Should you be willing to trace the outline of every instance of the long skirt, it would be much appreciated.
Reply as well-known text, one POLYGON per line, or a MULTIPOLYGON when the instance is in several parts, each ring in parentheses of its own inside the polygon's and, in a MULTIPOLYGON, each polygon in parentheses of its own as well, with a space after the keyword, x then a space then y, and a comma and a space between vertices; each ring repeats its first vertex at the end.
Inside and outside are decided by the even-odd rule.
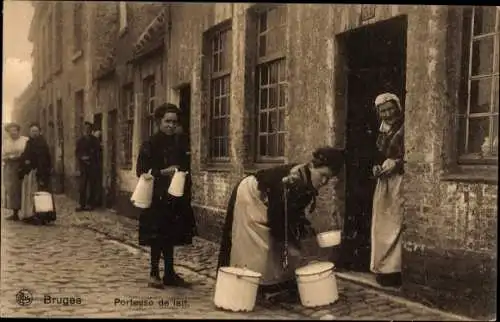
POLYGON ((21 209, 22 195, 22 180, 18 178, 18 173, 20 165, 20 160, 7 160, 5 164, 3 169, 2 178, 4 186, 4 208, 13 210, 17 210, 21 209))
POLYGON ((284 270, 282 264, 284 243, 274 241, 270 235, 270 228, 268 227, 267 212, 267 206, 259 199, 259 192, 257 188, 258 183, 254 176, 249 176, 242 180, 237 189, 234 211, 234 216, 231 235, 232 245, 230 255, 230 266, 237 267, 243 267, 262 274, 261 285, 268 285, 280 283, 293 279, 295 269, 299 266, 301 257, 298 249, 289 246, 288 268, 284 270))
POLYGON ((401 269, 402 239, 401 241, 403 213, 401 192, 402 182, 402 175, 394 175, 389 177, 379 178, 377 184, 374 195, 373 211, 373 215, 371 231, 371 245, 372 247, 370 268, 372 272, 379 274, 400 273, 401 269))
POLYGON ((36 177, 36 171, 32 170, 29 174, 25 176, 22 182, 22 200, 21 209, 19 215, 20 219, 28 219, 34 216, 34 211, 33 196, 36 191, 38 187, 36 177))
POLYGON ((139 245, 144 245, 160 247, 191 245, 196 234, 196 225, 192 209, 188 198, 177 198, 168 196, 162 199, 158 199, 154 198, 151 207, 141 212, 139 219, 139 245))

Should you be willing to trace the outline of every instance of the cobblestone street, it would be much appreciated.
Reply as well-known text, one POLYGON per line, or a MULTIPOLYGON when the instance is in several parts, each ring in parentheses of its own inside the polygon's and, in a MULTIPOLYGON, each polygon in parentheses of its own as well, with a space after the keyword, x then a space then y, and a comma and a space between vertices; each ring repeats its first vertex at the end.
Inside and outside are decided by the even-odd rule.
POLYGON ((198 238, 193 246, 178 248, 176 252, 176 270, 188 280, 194 283, 192 289, 175 289, 155 290, 147 287, 149 255, 146 250, 135 246, 137 221, 103 210, 90 213, 73 213, 74 203, 66 197, 56 196, 58 219, 53 226, 32 226, 17 222, 10 222, 3 219, 8 213, 2 213, 1 310, 1 317, 47 317, 51 316, 96 317, 182 318, 247 319, 314 319, 318 318, 403 320, 458 320, 456 316, 446 314, 404 301, 398 301, 377 291, 340 279, 338 283, 340 298, 338 302, 326 308, 306 309, 298 305, 267 306, 257 305, 255 312, 245 313, 224 312, 215 308, 212 301, 213 295, 217 248, 213 243, 198 238), (29 290, 34 298, 30 305, 23 306, 16 303, 16 294, 23 289, 29 290), (82 303, 65 305, 59 298, 75 298, 82 303), (149 300, 143 305, 129 305, 126 300, 149 300), (46 296, 52 297, 53 304, 43 303, 46 296))

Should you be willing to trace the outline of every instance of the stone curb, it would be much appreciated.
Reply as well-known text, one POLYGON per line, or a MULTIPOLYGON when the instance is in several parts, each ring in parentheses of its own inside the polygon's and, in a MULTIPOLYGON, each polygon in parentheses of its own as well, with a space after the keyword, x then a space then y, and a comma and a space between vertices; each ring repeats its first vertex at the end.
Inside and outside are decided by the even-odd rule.
MULTIPOLYGON (((103 218, 100 223, 88 218, 91 220, 78 220, 70 225, 76 227, 90 230, 133 248, 141 250, 142 252, 149 253, 149 248, 132 243, 133 235, 136 231, 136 220, 126 217, 120 215, 107 209, 100 209, 95 212, 89 213, 81 217, 90 217, 103 218), (110 221, 109 216, 102 216, 105 214, 116 217, 119 226, 121 226, 119 232, 108 229, 106 221, 110 221), (135 226, 131 228, 129 225, 135 226)), ((390 301, 396 302, 415 309, 428 311, 432 316, 439 315, 455 320, 459 320, 472 321, 473 319, 461 316, 431 308, 419 303, 413 302, 397 296, 390 294, 371 286, 368 286, 352 278, 347 278, 337 274, 337 278, 352 284, 360 285, 368 292, 377 294, 382 296, 390 301)), ((331 319, 346 318, 351 312, 345 312, 339 316, 333 316, 330 307, 307 308, 300 305, 295 305, 279 303, 280 307, 289 311, 300 314, 313 319, 331 319)), ((214 281, 216 276, 215 266, 210 264, 182 259, 176 259, 176 266, 193 271, 214 281)), ((207 247, 214 250, 219 249, 217 244, 199 237, 195 237, 192 244, 202 248, 207 247)), ((58 195, 56 199, 64 199, 68 203, 76 205, 76 202, 64 195, 58 195)), ((72 216, 79 216, 74 214, 72 216)))
MULTIPOLYGON (((121 238, 117 238, 108 233, 103 232, 97 229, 90 227, 86 227, 78 225, 72 225, 73 227, 88 230, 98 234, 104 236, 108 239, 116 241, 141 251, 144 253, 150 253, 150 250, 146 247, 133 244, 121 238)), ((182 260, 176 260, 174 266, 181 267, 185 269, 193 272, 206 278, 211 279, 214 283, 216 280, 216 276, 214 272, 210 271, 210 273, 205 272, 206 269, 204 268, 199 269, 199 267, 196 268, 192 267, 197 264, 182 260)), ((301 314, 307 319, 311 318, 310 314, 293 306, 279 303, 280 307, 294 313, 301 314)), ((273 305, 260 302, 256 304, 264 308, 269 309, 273 308, 273 305)), ((200 239, 204 242, 210 242, 198 237, 194 238, 200 239)))

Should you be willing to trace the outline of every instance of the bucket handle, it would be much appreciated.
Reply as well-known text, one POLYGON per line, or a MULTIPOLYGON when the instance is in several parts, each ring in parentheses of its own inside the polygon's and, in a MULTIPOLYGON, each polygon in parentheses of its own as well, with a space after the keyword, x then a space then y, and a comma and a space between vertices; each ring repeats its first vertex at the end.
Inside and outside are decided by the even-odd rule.
MULTIPOLYGON (((331 275, 335 275, 335 273, 332 268, 328 274, 324 276, 320 279, 319 280, 323 280, 327 278, 331 277, 331 275)), ((300 276, 296 276, 296 280, 297 279, 301 277, 314 275, 319 274, 323 274, 321 273, 313 273, 315 274, 311 274, 300 276)), ((314 280, 315 281, 300 281, 300 283, 304 283, 305 284, 309 283, 318 282, 318 280, 314 280)))
POLYGON ((237 279, 242 279, 251 284, 257 285, 261 285, 260 284, 258 281, 257 283, 250 279, 253 279, 247 276, 244 276, 236 274, 231 274, 234 275, 235 275, 237 279))

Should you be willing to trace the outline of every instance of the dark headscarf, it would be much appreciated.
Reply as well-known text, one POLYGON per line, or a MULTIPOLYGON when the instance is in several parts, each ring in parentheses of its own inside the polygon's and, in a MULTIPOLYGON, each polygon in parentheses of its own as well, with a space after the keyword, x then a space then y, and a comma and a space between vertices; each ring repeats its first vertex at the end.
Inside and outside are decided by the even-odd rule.
POLYGON ((20 169, 20 174, 21 178, 28 173, 33 169, 37 169, 37 178, 42 181, 46 182, 49 179, 52 167, 51 160, 50 150, 46 141, 43 136, 39 135, 39 136, 30 138, 26 143, 26 147, 21 157, 23 165, 20 169))
POLYGON ((342 168, 344 164, 345 155, 343 150, 342 150, 327 146, 321 147, 315 150, 312 155, 313 156, 312 163, 314 167, 321 167, 326 166, 331 170, 334 175, 338 174, 342 168))

